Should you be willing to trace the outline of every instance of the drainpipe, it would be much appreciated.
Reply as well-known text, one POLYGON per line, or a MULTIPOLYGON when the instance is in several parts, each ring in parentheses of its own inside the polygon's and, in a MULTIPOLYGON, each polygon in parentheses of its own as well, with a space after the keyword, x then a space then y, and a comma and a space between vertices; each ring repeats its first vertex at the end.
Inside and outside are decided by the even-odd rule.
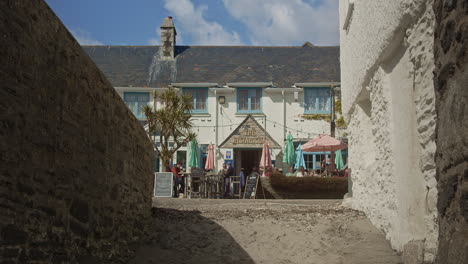
POLYGON ((215 158, 214 170, 216 173, 218 156, 219 151, 218 146, 218 118, 219 104, 217 96, 217 90, 215 90, 215 99, 216 103, 215 104, 216 108, 215 119, 215 139, 214 160, 215 158))
POLYGON ((284 88, 282 89, 283 105, 283 140, 287 139, 286 138, 287 129, 286 128, 286 110, 285 93, 284 88))
MULTIPOLYGON (((331 84, 331 123, 330 121, 331 128, 330 126, 331 132, 331 137, 335 137, 335 108, 334 110, 335 104, 334 83, 334 82, 332 79, 331 84)), ((332 170, 335 169, 335 161, 334 163, 335 156, 335 152, 331 150, 330 155, 331 162, 330 160, 330 167, 332 170)))

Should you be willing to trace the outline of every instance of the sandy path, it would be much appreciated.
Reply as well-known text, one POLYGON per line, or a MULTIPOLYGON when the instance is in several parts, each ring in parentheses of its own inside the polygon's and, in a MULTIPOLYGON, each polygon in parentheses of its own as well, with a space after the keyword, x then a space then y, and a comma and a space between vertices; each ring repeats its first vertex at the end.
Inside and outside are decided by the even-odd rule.
POLYGON ((155 199, 153 242, 140 248, 135 259, 129 263, 252 263, 324 263, 328 264, 341 263, 367 263, 371 264, 386 263, 390 264, 401 263, 401 257, 392 250, 381 232, 374 228, 362 213, 341 207, 339 201, 328 200, 324 201, 316 200, 215 200, 155 199))

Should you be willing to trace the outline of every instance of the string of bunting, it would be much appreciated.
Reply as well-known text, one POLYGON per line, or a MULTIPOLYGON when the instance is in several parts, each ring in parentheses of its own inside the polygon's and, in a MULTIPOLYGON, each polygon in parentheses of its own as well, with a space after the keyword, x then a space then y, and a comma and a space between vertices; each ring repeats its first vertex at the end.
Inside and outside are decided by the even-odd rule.
MULTIPOLYGON (((277 124, 280 127, 285 128, 289 131, 291 132, 302 133, 306 133, 310 135, 314 135, 316 136, 321 134, 323 133, 315 133, 301 130, 289 127, 275 121, 268 119, 266 119, 267 122, 272 123, 275 128, 277 124)), ((215 125, 200 125, 196 126, 191 126, 194 128, 214 128, 217 126, 215 125)), ((236 124, 230 124, 222 125, 218 125, 218 127, 230 127, 232 131, 232 127, 236 127, 242 123, 238 123, 236 124)))

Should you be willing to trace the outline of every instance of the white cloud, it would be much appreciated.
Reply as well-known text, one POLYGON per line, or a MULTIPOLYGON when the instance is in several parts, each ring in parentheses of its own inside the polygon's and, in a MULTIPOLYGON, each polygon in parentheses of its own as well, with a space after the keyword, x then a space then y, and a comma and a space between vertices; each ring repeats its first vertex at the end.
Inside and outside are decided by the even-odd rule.
POLYGON ((236 19, 245 25, 250 42, 254 45, 297 45, 309 41, 315 45, 339 45, 338 0, 330 0, 316 1, 311 4, 302 0, 271 0, 267 1, 261 0, 223 0, 226 10, 236 19))
POLYGON ((77 41, 82 45, 103 45, 103 43, 97 40, 92 38, 90 33, 88 31, 78 28, 79 29, 74 29, 70 30, 70 31, 77 41))
POLYGON ((155 38, 152 38, 148 40, 148 44, 151 45, 159 45, 160 42, 159 39, 155 38))
POLYGON ((191 39, 191 44, 198 45, 242 45, 239 34, 236 32, 228 32, 223 26, 216 22, 208 21, 203 17, 204 12, 209 8, 206 6, 201 6, 195 7, 190 0, 165 0, 165 7, 175 18, 176 27, 178 35, 177 39, 178 43, 181 42, 179 35, 188 35, 191 39))

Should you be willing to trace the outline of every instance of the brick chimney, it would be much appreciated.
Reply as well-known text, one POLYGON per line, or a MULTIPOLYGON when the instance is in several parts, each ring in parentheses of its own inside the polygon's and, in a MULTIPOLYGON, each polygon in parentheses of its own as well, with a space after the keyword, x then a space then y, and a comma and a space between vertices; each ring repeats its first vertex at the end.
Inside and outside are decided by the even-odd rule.
POLYGON ((176 35, 177 35, 175 27, 171 16, 166 17, 168 18, 164 18, 161 27, 160 26, 161 32, 161 50, 162 48, 160 55, 161 55, 161 59, 174 59, 175 55, 176 35))

